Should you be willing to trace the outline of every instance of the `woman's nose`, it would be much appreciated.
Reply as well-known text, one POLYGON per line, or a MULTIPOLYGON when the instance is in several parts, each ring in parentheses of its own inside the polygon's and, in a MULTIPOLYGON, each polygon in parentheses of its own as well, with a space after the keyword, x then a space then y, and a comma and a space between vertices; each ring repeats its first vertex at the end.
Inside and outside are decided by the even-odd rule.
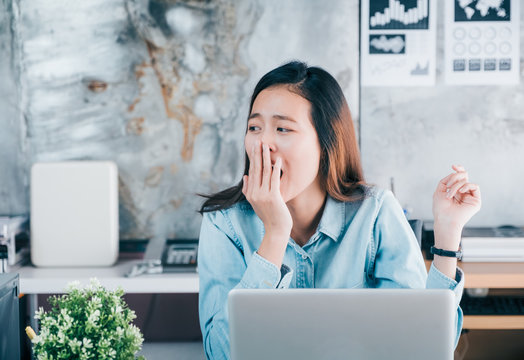
POLYGON ((274 143, 274 140, 272 136, 267 134, 263 134, 261 140, 263 144, 267 144, 269 146, 270 152, 274 152, 276 149, 276 147, 274 143))

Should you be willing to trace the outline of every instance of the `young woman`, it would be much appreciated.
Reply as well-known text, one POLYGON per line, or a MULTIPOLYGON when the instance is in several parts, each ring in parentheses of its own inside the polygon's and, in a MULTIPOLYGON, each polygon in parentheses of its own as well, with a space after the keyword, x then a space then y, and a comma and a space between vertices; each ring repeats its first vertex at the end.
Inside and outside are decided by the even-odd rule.
MULTIPOLYGON (((290 62, 268 73, 258 82, 252 95, 245 139, 246 157, 244 175, 239 184, 209 197, 200 210, 203 215, 198 258, 200 282, 199 311, 205 351, 208 359, 229 359, 229 333, 227 307, 227 295, 234 288, 444 288, 453 290, 457 296, 456 344, 462 327, 462 312, 459 306, 464 284, 464 277, 456 258, 436 255, 428 274, 417 242, 399 204, 391 192, 367 185, 364 181, 358 148, 350 112, 340 87, 334 78, 323 69, 298 62, 290 62)), ((458 252, 462 228, 481 206, 479 186, 468 182, 468 175, 462 166, 453 166, 454 171, 439 182, 433 197, 435 248, 458 252)))

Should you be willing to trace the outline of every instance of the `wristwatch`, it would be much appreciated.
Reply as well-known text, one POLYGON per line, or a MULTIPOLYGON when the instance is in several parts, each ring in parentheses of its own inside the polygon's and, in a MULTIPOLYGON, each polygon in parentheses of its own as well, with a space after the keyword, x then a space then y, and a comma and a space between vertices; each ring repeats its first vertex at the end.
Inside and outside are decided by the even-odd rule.
POLYGON ((452 251, 440 249, 433 246, 430 249, 430 253, 436 255, 447 257, 451 257, 456 258, 461 261, 463 254, 461 247, 458 251, 452 251))

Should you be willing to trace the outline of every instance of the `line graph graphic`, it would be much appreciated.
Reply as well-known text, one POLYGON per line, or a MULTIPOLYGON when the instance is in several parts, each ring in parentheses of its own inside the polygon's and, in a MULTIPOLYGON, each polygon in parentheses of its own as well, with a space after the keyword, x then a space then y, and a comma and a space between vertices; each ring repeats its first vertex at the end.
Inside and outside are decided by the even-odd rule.
POLYGON ((369 44, 369 54, 405 54, 405 34, 383 34, 377 35, 373 34, 375 35, 370 35, 369 44))
POLYGON ((369 30, 400 29, 404 30, 413 29, 428 29, 429 23, 429 0, 368 0, 369 4, 369 30))

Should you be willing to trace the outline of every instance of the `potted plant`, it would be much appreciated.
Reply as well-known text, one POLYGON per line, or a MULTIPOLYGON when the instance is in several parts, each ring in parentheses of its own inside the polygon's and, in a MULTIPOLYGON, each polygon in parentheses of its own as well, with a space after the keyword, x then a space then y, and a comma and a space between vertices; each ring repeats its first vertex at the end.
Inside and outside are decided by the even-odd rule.
MULTIPOLYGON (((37 336, 29 326, 26 330, 31 339, 34 355, 38 360, 57 359, 136 359, 136 354, 141 348, 143 337, 139 329, 131 323, 136 316, 133 310, 129 309, 122 297, 124 293, 121 287, 114 291, 110 291, 101 286, 97 279, 91 279, 90 285, 81 289, 78 282, 73 282, 68 285, 67 294, 50 296, 48 300, 52 308, 46 313, 41 306, 35 314, 35 318, 39 320, 40 330, 37 336)), ((145 359, 142 355, 137 359, 145 359)))

